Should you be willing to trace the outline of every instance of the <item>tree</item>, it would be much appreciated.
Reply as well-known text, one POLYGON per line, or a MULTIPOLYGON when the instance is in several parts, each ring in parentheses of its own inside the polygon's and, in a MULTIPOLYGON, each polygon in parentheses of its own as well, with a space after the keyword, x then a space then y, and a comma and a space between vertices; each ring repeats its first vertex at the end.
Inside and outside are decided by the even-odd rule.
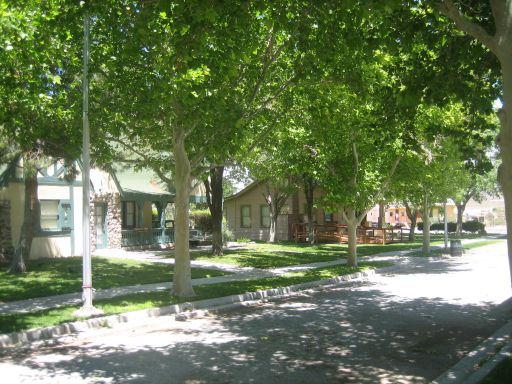
POLYGON ((39 212, 37 194, 37 172, 47 161, 47 157, 72 159, 76 158, 80 147, 79 112, 78 108, 80 97, 77 76, 80 71, 80 45, 77 47, 70 43, 80 32, 80 23, 75 23, 81 11, 69 3, 56 0, 47 2, 43 5, 36 1, 16 2, 4 1, 0 2, 0 32, 6 44, 0 51, 0 133, 12 143, 23 162, 25 186, 25 208, 21 234, 12 264, 9 269, 12 273, 25 271, 33 237, 39 227, 39 212))
POLYGON ((320 186, 326 191, 322 205, 332 211, 340 209, 347 226, 349 238, 349 265, 357 266, 357 241, 356 230, 370 209, 383 197, 390 185, 392 177, 400 159, 401 144, 400 126, 389 126, 390 132, 386 135, 378 135, 383 126, 379 117, 381 110, 380 98, 366 97, 362 100, 345 87, 320 89, 321 98, 311 107, 316 119, 323 122, 323 129, 314 132, 321 164, 325 164, 323 172, 320 176, 320 186))
POLYGON ((499 195, 499 189, 497 184, 496 169, 494 168, 490 171, 482 174, 480 173, 474 173, 465 168, 461 170, 461 175, 456 178, 457 182, 452 184, 455 187, 450 198, 455 202, 457 209, 457 218, 456 235, 461 237, 463 220, 463 216, 467 203, 472 199, 480 202, 487 197, 499 195))
POLYGON ((224 186, 223 178, 224 172, 224 166, 217 166, 210 169, 209 176, 204 182, 206 193, 208 207, 212 218, 212 254, 218 256, 223 254, 223 234, 222 230, 223 220, 223 200, 224 194, 223 190, 224 186))
MULTIPOLYGON (((423 224, 423 253, 430 254, 430 225, 429 221, 431 204, 446 201, 454 189, 454 185, 465 170, 465 162, 470 162, 482 154, 475 148, 464 153, 460 148, 465 145, 460 138, 466 126, 466 121, 463 109, 460 103, 449 103, 443 107, 420 105, 414 123, 414 130, 417 140, 416 148, 404 156, 396 174, 393 191, 394 199, 405 202, 407 212, 411 223, 415 225, 416 214, 421 213, 423 224)), ((413 238, 413 229, 412 227, 409 238, 413 238)), ((465 141, 468 141, 468 135, 464 135, 465 141)))
POLYGON ((269 226, 269 242, 275 242, 276 238, 277 220, 290 195, 297 190, 297 185, 294 172, 294 162, 289 162, 290 158, 289 154, 296 150, 295 144, 296 136, 290 136, 285 129, 274 129, 262 143, 251 152, 246 158, 243 163, 247 168, 252 179, 262 182, 263 188, 263 196, 268 208, 270 221, 269 226))
POLYGON ((509 230, 512 226, 512 117, 512 69, 512 25, 510 21, 512 14, 512 0, 491 0, 467 5, 463 2, 447 0, 436 1, 437 8, 442 14, 454 22, 457 28, 475 39, 493 53, 500 63, 502 76, 501 81, 503 106, 498 113, 500 124, 500 132, 496 140, 503 160, 498 172, 498 179, 501 185, 504 196, 507 227, 508 256, 511 280, 512 285, 512 231, 509 230))
POLYGON ((105 61, 97 80, 103 89, 101 99, 103 108, 111 108, 111 112, 99 121, 108 140, 116 144, 111 148, 128 148, 140 164, 152 168, 164 180, 173 183, 176 189, 176 266, 172 293, 180 297, 194 295, 190 277, 190 262, 188 246, 188 201, 192 180, 203 180, 208 170, 224 165, 232 149, 238 146, 246 151, 250 137, 265 129, 251 123, 255 116, 268 109, 294 79, 294 68, 299 55, 289 32, 290 18, 296 18, 296 13, 270 2, 205 3, 197 1, 183 1, 172 4, 157 2, 127 2, 116 8, 117 22, 112 28, 108 23, 113 19, 105 18, 97 28, 113 38, 109 46, 103 49, 102 57, 105 61), (134 96, 126 99, 126 93, 134 96))

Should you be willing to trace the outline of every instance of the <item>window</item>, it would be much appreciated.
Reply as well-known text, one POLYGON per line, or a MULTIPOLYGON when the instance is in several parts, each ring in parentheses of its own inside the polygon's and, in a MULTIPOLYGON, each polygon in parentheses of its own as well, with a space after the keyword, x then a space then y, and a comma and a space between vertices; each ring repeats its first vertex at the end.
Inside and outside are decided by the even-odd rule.
POLYGON ((136 224, 136 205, 134 201, 124 201, 122 204, 122 228, 128 229, 132 229, 135 228, 136 224))
POLYGON ((251 207, 247 205, 243 205, 245 206, 241 206, 241 227, 243 228, 247 228, 251 227, 251 207))
POLYGON ((264 205, 260 206, 260 226, 263 228, 269 228, 270 226, 270 209, 268 205, 264 205))
POLYGON ((155 228, 160 228, 161 226, 161 218, 162 214, 161 205, 159 202, 153 202, 152 205, 152 227, 155 228))
POLYGON ((73 224, 71 205, 69 201, 53 200, 40 200, 40 226, 42 231, 49 231, 70 230, 73 224))
POLYGON ((59 230, 59 200, 41 200, 40 203, 40 207, 41 213, 40 217, 41 229, 44 230, 59 230))
POLYGON ((334 218, 333 213, 324 212, 324 222, 333 222, 334 220, 334 218))

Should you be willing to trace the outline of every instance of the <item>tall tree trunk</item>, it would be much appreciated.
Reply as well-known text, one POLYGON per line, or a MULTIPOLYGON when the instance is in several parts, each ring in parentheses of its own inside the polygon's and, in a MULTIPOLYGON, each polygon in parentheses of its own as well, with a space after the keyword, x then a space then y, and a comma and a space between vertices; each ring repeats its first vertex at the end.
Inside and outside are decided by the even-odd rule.
POLYGON ((308 220, 308 237, 310 245, 315 243, 314 235, 314 222, 313 211, 314 197, 315 181, 310 177, 305 177, 304 189, 306 201, 306 212, 308 220))
POLYGON ((179 297, 185 297, 196 296, 192 286, 189 246, 189 204, 191 185, 191 168, 189 159, 185 147, 185 133, 183 128, 179 127, 174 127, 173 134, 173 142, 175 161, 175 185, 176 189, 175 204, 175 263, 172 294, 179 297))
POLYGON ((444 0, 438 6, 441 12, 454 21, 457 27, 475 38, 492 51, 497 57, 501 66, 503 94, 503 107, 498 114, 500 121, 500 133, 497 141, 502 158, 502 163, 499 170, 498 178, 502 187, 505 203, 505 214, 507 226, 507 234, 508 256, 511 282, 512 286, 512 51, 510 47, 512 43, 512 24, 509 20, 512 16, 512 0, 489 0, 491 6, 495 24, 495 32, 492 36, 472 21, 464 17, 453 1, 444 0))
POLYGON ((379 201, 379 209, 378 226, 379 228, 383 228, 385 225, 385 204, 382 200, 380 203, 379 201))
POLYGON ((457 202, 456 204, 457 212, 456 234, 457 237, 460 237, 462 233, 463 213, 465 209, 466 204, 457 202))
MULTIPOLYGON (((506 113, 504 110, 500 111, 501 130, 498 142, 501 149, 502 159, 502 163, 499 168, 498 173, 498 179, 502 188, 505 204, 505 214, 507 229, 507 239, 508 255, 511 283, 512 287, 512 95, 509 106, 506 113)), ((510 77, 511 77, 509 86, 512 88, 512 65, 510 65, 510 77)))
POLYGON ((272 209, 270 215, 270 219, 269 238, 269 242, 273 243, 276 242, 276 232, 277 224, 278 214, 275 213, 275 209, 272 209))
POLYGON ((416 211, 414 211, 413 216, 413 218, 411 218, 411 225, 409 229, 409 231, 408 238, 410 242, 414 242, 416 239, 415 235, 416 233, 417 220, 416 211))
POLYGON ((417 215, 418 211, 416 208, 412 208, 407 202, 404 202, 405 207, 406 209, 406 213, 411 223, 410 227, 409 232, 408 238, 410 242, 414 242, 415 240, 415 233, 417 222, 417 215))
POLYGON ((223 235, 222 231, 223 219, 223 180, 224 166, 218 166, 211 169, 209 181, 205 181, 207 200, 212 219, 212 254, 218 256, 223 255, 223 235))
POLYGON ((345 209, 344 216, 345 220, 347 224, 348 238, 348 249, 349 253, 347 261, 347 265, 356 267, 358 265, 357 254, 357 228, 359 224, 358 220, 356 216, 356 212, 353 208, 345 209))
POLYGON ((19 242, 10 265, 7 271, 9 273, 23 273, 27 270, 26 265, 30 255, 31 247, 33 238, 39 226, 39 207, 38 194, 37 171, 36 167, 31 164, 26 160, 24 163, 24 179, 25 191, 24 195, 25 199, 24 204, 24 219, 21 230, 19 242))
POLYGON ((265 191, 263 194, 265 200, 269 208, 270 214, 269 242, 275 242, 276 240, 277 223, 278 217, 291 192, 289 191, 284 191, 284 192, 277 187, 269 185, 269 182, 265 182, 265 191))
MULTIPOLYGON (((500 122, 500 132, 498 142, 502 159, 498 174, 498 180, 502 188, 505 204, 505 213, 507 228, 507 237, 508 255, 511 283, 512 287, 512 52, 506 42, 504 51, 509 53, 503 55, 500 59, 503 77, 503 95, 504 105, 498 114, 500 122)), ((512 9, 509 9, 508 19, 512 16, 512 9)), ((507 5, 512 8, 512 4, 507 5)), ((509 32, 511 27, 509 22, 509 32)), ((508 44, 512 43, 509 40, 508 44)))
POLYGON ((423 202, 423 246, 422 251, 424 255, 430 255, 430 209, 429 196, 427 191, 425 190, 423 202))

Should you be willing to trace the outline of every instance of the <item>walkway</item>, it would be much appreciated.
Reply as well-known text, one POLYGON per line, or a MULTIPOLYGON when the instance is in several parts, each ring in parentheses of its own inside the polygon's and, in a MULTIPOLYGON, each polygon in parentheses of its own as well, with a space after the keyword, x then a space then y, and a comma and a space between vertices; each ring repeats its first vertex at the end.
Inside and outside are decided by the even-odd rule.
MULTIPOLYGON (((207 278, 192 279, 192 285, 202 285, 236 281, 242 281, 282 275, 288 273, 323 267, 346 264, 346 259, 333 260, 335 261, 319 262, 264 270, 250 267, 241 267, 204 261, 191 261, 192 268, 201 268, 222 270, 231 274, 207 278)), ((0 314, 30 313, 48 309, 71 305, 80 305, 82 301, 82 292, 72 293, 3 303, 0 307, 0 314)), ((97 290, 94 294, 94 300, 100 300, 132 294, 170 290, 173 282, 163 282, 150 284, 128 286, 97 290)), ((104 250, 94 253, 100 256, 169 264, 174 264, 174 258, 163 257, 170 251, 127 251, 122 250, 104 250)), ((370 256, 359 257, 359 261, 370 261, 374 260, 387 261, 400 264, 407 262, 403 257, 409 253, 417 252, 418 248, 410 250, 386 252, 370 256)), ((472 242, 470 240, 463 243, 472 242)), ((431 247, 435 249, 440 247, 431 247)))

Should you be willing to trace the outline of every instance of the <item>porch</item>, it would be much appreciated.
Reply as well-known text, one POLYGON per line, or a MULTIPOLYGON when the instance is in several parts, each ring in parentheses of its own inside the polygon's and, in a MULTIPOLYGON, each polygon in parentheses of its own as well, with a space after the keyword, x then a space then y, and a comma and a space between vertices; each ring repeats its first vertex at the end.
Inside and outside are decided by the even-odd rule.
MULTIPOLYGON (((357 239, 357 243, 362 244, 386 244, 396 242, 400 242, 404 240, 403 228, 385 228, 363 227, 358 227, 356 231, 357 239)), ((348 231, 346 225, 334 224, 314 224, 314 238, 315 242, 328 241, 334 241, 340 243, 348 243, 348 231)), ((294 223, 292 226, 292 234, 293 238, 296 242, 307 241, 308 237, 308 223, 294 223)))
POLYGON ((167 244, 174 242, 174 228, 139 228, 135 229, 128 229, 122 230, 122 247, 145 246, 167 244))

